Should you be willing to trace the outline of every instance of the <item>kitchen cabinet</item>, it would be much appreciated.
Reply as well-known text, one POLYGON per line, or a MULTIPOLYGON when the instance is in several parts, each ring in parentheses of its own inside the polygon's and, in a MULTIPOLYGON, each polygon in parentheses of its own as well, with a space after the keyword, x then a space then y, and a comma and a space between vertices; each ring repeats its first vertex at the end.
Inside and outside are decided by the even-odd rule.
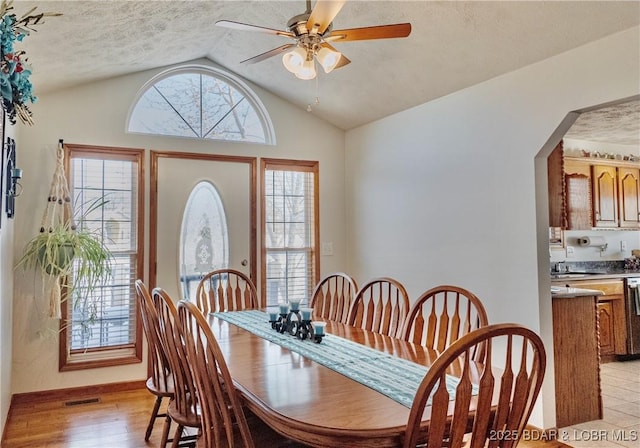
POLYGON ((584 422, 601 419, 603 414, 600 385, 600 368, 599 364, 596 301, 595 290, 590 293, 584 292, 572 297, 558 297, 552 294, 553 339, 554 371, 556 398, 556 427, 564 427, 584 422))
POLYGON ((593 227, 603 227, 607 228, 618 227, 618 205, 617 170, 615 166, 592 165, 593 172, 592 179, 593 201, 593 227))
POLYGON ((597 290, 602 291, 603 295, 598 296, 597 305, 598 329, 600 351, 601 361, 610 361, 614 359, 616 355, 627 355, 627 341, 625 301, 624 290, 624 281, 621 279, 599 279, 597 280, 586 280, 572 281, 567 283, 570 287, 597 290))
POLYGON ((631 229, 640 229, 640 168, 626 167, 618 167, 618 184, 620 227, 631 229))
POLYGON ((613 306, 611 301, 601 301, 599 300, 597 305, 599 338, 600 354, 603 355, 610 355, 614 354, 614 325, 613 306))
POLYGON ((563 156, 562 144, 557 146, 548 159, 549 226, 569 230, 590 230, 596 228, 640 229, 640 164, 636 162, 608 159, 563 156))
POLYGON ((564 180, 563 176, 564 170, 564 162, 562 140, 548 157, 547 162, 548 190, 549 212, 549 227, 567 229, 564 210, 564 200, 565 196, 564 189, 564 180))
POLYGON ((592 193, 591 166, 589 162, 582 159, 576 160, 566 160, 564 166, 564 177, 566 204, 565 210, 566 220, 566 228, 574 230, 590 230, 592 227, 592 193))

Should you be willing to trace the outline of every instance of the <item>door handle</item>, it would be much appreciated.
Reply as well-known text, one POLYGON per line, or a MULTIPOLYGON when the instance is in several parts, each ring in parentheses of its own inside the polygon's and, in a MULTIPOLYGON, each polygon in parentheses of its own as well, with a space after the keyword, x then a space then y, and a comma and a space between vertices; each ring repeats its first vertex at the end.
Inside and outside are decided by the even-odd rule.
POLYGON ((247 259, 243 259, 241 262, 242 267, 243 266, 247 266, 248 262, 247 259))

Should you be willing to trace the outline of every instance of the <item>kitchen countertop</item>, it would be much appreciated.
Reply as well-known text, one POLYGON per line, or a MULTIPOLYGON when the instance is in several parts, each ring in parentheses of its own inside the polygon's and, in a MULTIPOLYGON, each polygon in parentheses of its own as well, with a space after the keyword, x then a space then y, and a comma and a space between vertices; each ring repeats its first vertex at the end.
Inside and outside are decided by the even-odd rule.
POLYGON ((560 281, 575 280, 606 279, 627 278, 640 277, 640 271, 617 270, 619 271, 612 271, 602 272, 590 271, 586 273, 578 271, 573 271, 558 273, 551 273, 550 276, 552 282, 560 281))
POLYGON ((596 296, 605 294, 599 290, 586 289, 578 288, 565 287, 551 286, 551 292, 552 298, 570 298, 586 296, 596 296))

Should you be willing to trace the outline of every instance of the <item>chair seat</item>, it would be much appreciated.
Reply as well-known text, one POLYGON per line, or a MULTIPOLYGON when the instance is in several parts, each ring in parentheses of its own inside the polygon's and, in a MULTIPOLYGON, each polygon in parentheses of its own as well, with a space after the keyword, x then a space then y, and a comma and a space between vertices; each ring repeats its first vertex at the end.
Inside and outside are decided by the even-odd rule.
POLYGON ((169 404, 167 410, 168 415, 170 416, 172 420, 180 425, 187 427, 199 428, 201 425, 201 419, 199 410, 187 413, 183 413, 178 410, 175 400, 172 400, 169 404))
POLYGON ((166 378, 165 382, 160 382, 160 384, 156 385, 153 377, 148 378, 146 382, 146 387, 148 391, 157 396, 166 397, 174 397, 174 390, 173 379, 171 375, 166 378))

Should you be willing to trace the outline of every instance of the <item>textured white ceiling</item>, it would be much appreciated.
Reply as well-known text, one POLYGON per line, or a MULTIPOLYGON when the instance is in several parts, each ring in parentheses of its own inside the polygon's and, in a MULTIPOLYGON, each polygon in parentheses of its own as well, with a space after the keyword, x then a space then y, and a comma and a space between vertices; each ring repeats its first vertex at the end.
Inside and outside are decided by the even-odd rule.
POLYGON ((305 11, 305 1, 264 1, 64 1, 14 2, 19 16, 35 4, 39 11, 63 12, 63 17, 50 18, 22 43, 35 70, 32 78, 37 94, 91 81, 204 57, 304 109, 317 95, 321 102, 311 112, 343 129, 349 129, 431 100, 636 25, 640 24, 640 3, 636 1, 489 1, 348 1, 334 21, 334 28, 349 28, 411 21, 413 29, 409 38, 341 43, 334 45, 353 62, 327 75, 321 73, 317 82, 299 80, 285 70, 278 56, 254 65, 240 65, 240 61, 289 42, 285 37, 214 27, 215 20, 226 19, 284 30, 288 19, 305 11))
POLYGON ((582 113, 564 136, 565 138, 604 143, 611 143, 623 145, 634 145, 640 152, 640 100, 635 100, 613 106, 605 107, 595 110, 582 113))

